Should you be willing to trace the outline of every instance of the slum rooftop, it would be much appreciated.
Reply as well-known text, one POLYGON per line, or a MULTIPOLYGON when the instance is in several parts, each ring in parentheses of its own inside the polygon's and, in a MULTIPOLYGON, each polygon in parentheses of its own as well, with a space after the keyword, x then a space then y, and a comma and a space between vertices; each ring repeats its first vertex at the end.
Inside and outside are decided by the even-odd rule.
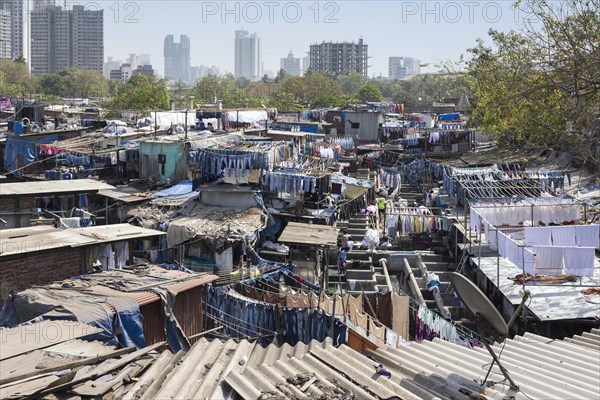
MULTIPOLYGON (((481 385, 492 359, 484 348, 471 349, 437 339, 395 348, 379 348, 360 353, 345 345, 335 348, 328 339, 323 342, 299 343, 295 346, 272 344, 266 347, 247 341, 201 339, 187 352, 172 353, 159 344, 135 351, 131 349, 115 350, 76 341, 70 351, 65 346, 31 351, 29 358, 34 362, 53 351, 56 363, 41 370, 47 374, 38 374, 19 381, 6 377, 2 389, 3 398, 43 397, 53 394, 60 397, 71 396, 135 399, 140 398, 185 398, 242 399, 248 400, 289 398, 298 399, 441 399, 445 400, 496 399, 591 399, 600 397, 600 330, 595 329, 583 336, 563 341, 549 339, 528 333, 494 346, 496 352, 501 351, 503 364, 519 388, 511 388, 497 368, 492 369, 488 386, 481 385), (79 360, 74 367, 67 356, 79 355, 79 360), (91 351, 96 351, 99 357, 94 357, 91 351), (66 370, 72 374, 57 374, 66 370)), ((26 371, 11 363, 21 372, 26 371)))

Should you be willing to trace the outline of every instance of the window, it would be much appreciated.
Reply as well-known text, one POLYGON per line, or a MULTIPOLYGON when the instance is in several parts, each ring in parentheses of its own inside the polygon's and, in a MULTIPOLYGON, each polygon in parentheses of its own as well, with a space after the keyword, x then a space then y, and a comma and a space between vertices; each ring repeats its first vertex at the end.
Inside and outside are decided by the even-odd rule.
POLYGON ((353 123, 355 122, 351 123, 351 129, 360 129, 360 123, 353 123))

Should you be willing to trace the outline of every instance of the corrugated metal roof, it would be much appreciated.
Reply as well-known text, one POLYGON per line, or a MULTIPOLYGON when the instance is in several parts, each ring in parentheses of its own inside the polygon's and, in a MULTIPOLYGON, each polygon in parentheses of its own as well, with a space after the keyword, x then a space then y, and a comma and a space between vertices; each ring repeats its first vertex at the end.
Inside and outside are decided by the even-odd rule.
MULTIPOLYGON (((516 399, 591 399, 600 397, 600 358, 597 351, 573 343, 527 334, 494 346, 504 365, 519 386, 519 390, 509 389, 496 365, 490 376, 491 383, 484 388, 480 384, 492 360, 485 349, 471 349, 441 340, 427 341, 391 349, 367 350, 363 355, 346 346, 334 347, 329 340, 304 344, 262 347, 249 341, 228 341, 200 339, 188 353, 172 354, 169 350, 153 355, 152 366, 137 374, 137 379, 119 390, 124 399, 150 398, 271 399, 432 399, 455 400, 516 399), (375 363, 380 363, 392 374, 389 378, 376 372, 375 363)), ((85 382, 88 387, 102 386, 101 379, 85 382)), ((585 337, 598 336, 599 330, 595 330, 585 337)))
POLYGON ((0 353, 0 360, 3 360, 38 349, 42 349, 67 341, 95 334, 101 331, 100 329, 92 326, 74 321, 46 320, 37 323, 20 325, 13 328, 0 328, 0 342, 2 346, 0 353))
POLYGON ((174 283, 166 286, 166 288, 172 291, 177 294, 199 286, 201 286, 211 282, 216 281, 219 277, 216 275, 204 275, 198 277, 180 282, 174 283))
POLYGON ((600 352, 600 329, 595 328, 590 331, 592 332, 585 332, 581 335, 576 335, 571 338, 565 338, 565 341, 571 343, 591 349, 595 350, 600 352))
POLYGON ((106 286, 98 285, 94 285, 88 289, 91 293, 98 294, 115 297, 124 297, 130 299, 134 301, 140 306, 152 303, 152 302, 161 300, 160 298, 156 293, 144 291, 134 292, 126 292, 113 289, 106 286))
POLYGON ((336 246, 338 235, 338 228, 323 225, 289 222, 279 238, 279 241, 283 243, 289 243, 313 245, 317 245, 336 246))
MULTIPOLYGON (((562 284, 548 285, 527 284, 526 288, 531 294, 527 309, 542 321, 550 321, 570 319, 600 318, 600 306, 593 302, 588 302, 580 291, 586 287, 600 287, 600 259, 596 258, 593 277, 580 277, 580 285, 570 282, 562 284)), ((499 289, 506 298, 516 307, 522 300, 521 292, 524 286, 516 284, 510 279, 524 272, 507 259, 502 257, 475 257, 470 258, 495 286, 499 280, 499 289), (500 273, 498 280, 498 264, 500 273)))
POLYGON ((0 230, 0 256, 20 254, 65 247, 76 247, 132 239, 163 235, 165 232, 127 224, 114 224, 71 229, 61 229, 44 226, 40 227, 30 227, 0 230))
POLYGON ((108 189, 115 189, 115 187, 100 181, 92 179, 77 179, 75 180, 36 181, 32 182, 20 182, 4 183, 0 185, 0 196, 11 196, 37 194, 64 193, 70 193, 91 192, 108 189))
MULTIPOLYGON (((501 361, 519 387, 519 391, 513 390, 504 382, 504 378, 496 365, 493 369, 489 380, 495 382, 480 393, 486 397, 497 398, 504 396, 513 396, 517 399, 583 399, 600 398, 600 358, 596 351, 587 349, 559 340, 553 340, 531 334, 526 334, 493 346, 501 361)), ((402 374, 413 379, 419 379, 432 388, 445 381, 444 385, 449 388, 479 393, 482 389, 478 383, 482 382, 492 361, 491 357, 485 349, 479 348, 472 349, 436 339, 431 342, 426 341, 394 349, 370 351, 365 352, 396 374, 402 374)))

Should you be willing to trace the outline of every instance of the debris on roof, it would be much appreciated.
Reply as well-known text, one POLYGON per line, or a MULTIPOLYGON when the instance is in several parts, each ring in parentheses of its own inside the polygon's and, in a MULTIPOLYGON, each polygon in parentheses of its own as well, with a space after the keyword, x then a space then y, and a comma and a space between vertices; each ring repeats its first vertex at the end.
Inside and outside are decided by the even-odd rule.
MULTIPOLYGON (((599 398, 600 360, 597 351, 559 340, 550 340, 530 333, 496 345, 497 349, 505 348, 499 355, 520 388, 509 388, 497 368, 492 369, 490 384, 485 387, 480 385, 492 360, 485 349, 478 348, 470 349, 436 339, 391 349, 368 350, 362 354, 346 346, 334 347, 328 339, 322 342, 299 343, 295 346, 273 344, 263 347, 254 342, 202 338, 187 352, 172 353, 160 344, 133 352, 119 354, 102 363, 98 361, 85 367, 72 366, 66 367, 56 366, 49 375, 34 377, 38 396, 53 394, 57 396, 79 395, 83 397, 100 396, 129 400, 142 398, 281 399, 452 399, 459 400, 482 399, 546 399, 553 398, 586 399, 599 398)), ((32 382, 12 382, 9 387, 11 398, 25 397, 27 388, 32 382)))

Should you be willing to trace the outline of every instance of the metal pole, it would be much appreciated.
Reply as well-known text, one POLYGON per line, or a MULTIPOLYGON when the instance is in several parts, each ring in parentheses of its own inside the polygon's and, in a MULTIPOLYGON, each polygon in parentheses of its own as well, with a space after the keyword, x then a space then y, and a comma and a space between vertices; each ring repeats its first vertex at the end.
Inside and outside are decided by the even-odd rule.
POLYGON ((497 286, 499 289, 499 283, 500 265, 499 261, 500 255, 499 241, 498 234, 498 228, 496 228, 496 238, 497 256, 497 286))
POLYGON ((531 214, 532 226, 536 226, 534 220, 534 206, 532 203, 531 208, 531 214))
POLYGON ((522 274, 523 280, 522 278, 523 288, 523 292, 525 292, 525 269, 524 254, 525 246, 522 246, 522 274))
POLYGON ((185 113, 185 123, 184 121, 185 129, 185 139, 187 142, 188 136, 188 125, 187 123, 188 111, 186 108, 185 113))
POLYGON ((336 306, 337 292, 333 297, 333 307, 331 319, 331 334, 332 340, 334 337, 335 319, 336 310, 336 306))

